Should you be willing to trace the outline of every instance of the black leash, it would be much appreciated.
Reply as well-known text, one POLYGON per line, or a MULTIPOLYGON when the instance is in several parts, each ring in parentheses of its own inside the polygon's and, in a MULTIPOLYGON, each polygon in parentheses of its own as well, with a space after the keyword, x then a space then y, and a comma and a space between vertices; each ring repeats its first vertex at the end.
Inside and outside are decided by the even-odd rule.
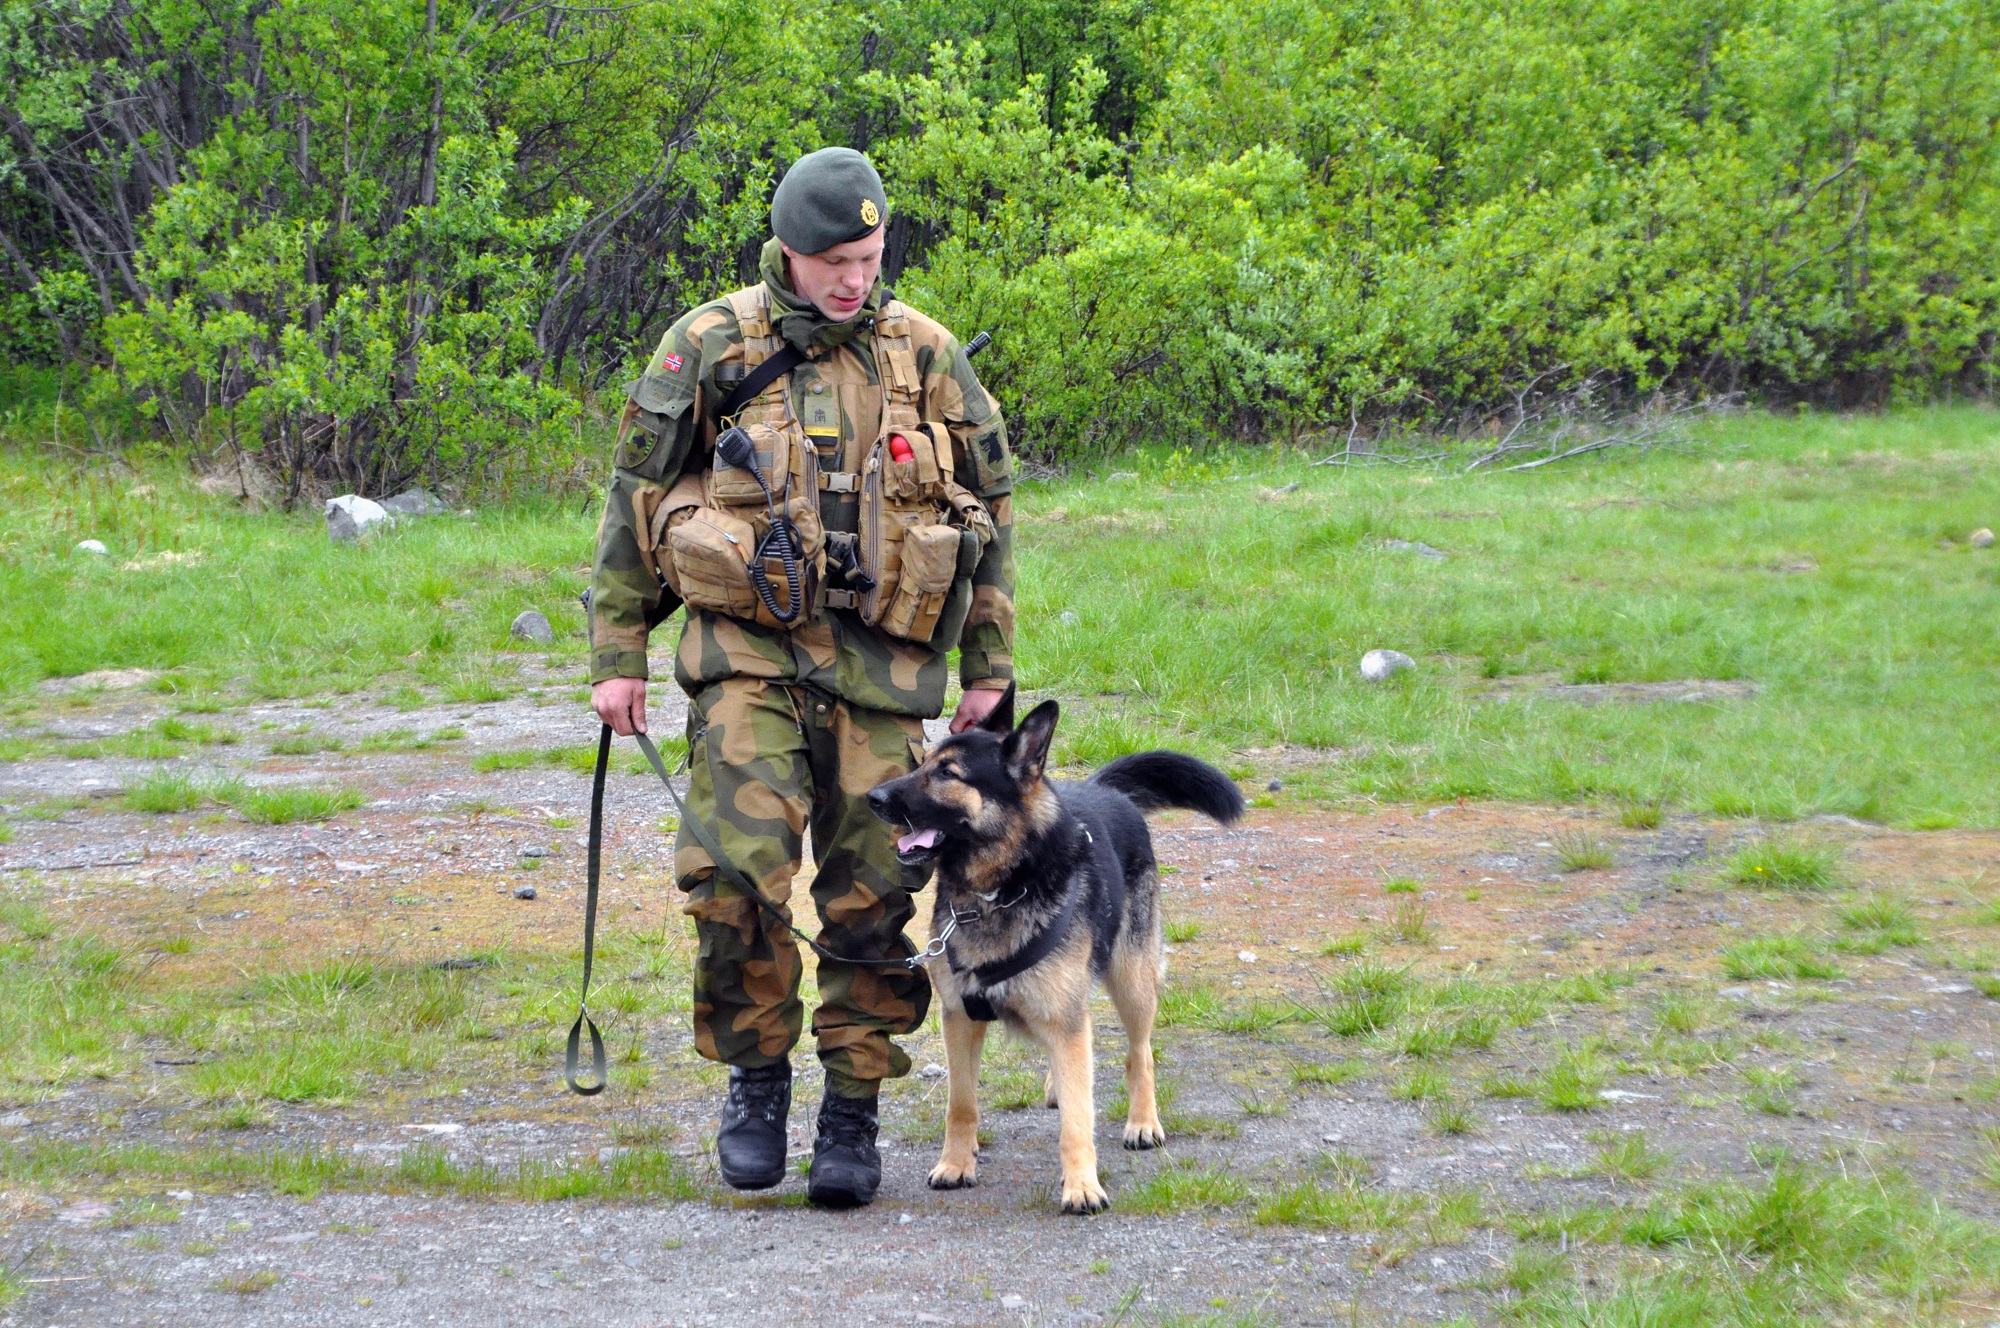
MULTIPOLYGON (((599 891, 604 791, 613 736, 613 729, 606 723, 601 730, 594 774, 588 842, 583 980, 579 1014, 568 1035, 565 1077, 571 1090, 586 1097, 603 1091, 606 1081, 606 1060, 602 1036, 589 1014, 587 1003, 594 957, 594 937, 599 891), (587 1029, 591 1043, 594 1086, 577 1081, 582 1035, 587 1029)), ((723 852, 699 818, 693 816, 677 790, 655 745, 644 733, 634 733, 634 739, 671 797, 681 820, 726 880, 825 960, 859 966, 916 968, 946 952, 946 943, 961 919, 955 911, 927 947, 908 958, 859 958, 833 953, 792 923, 723 852)))
POLYGON ((607 1085, 607 1062, 601 1033, 589 1014, 587 1001, 591 982, 594 953, 594 937, 599 891, 602 836, 602 806, 613 733, 610 725, 602 725, 593 781, 587 856, 587 885, 582 983, 579 1014, 568 1033, 566 1052, 566 1080, 570 1089, 580 1095, 589 1096, 601 1093, 607 1085), (577 1079, 581 1034, 586 1028, 590 1038, 594 1085, 583 1085, 577 1079))

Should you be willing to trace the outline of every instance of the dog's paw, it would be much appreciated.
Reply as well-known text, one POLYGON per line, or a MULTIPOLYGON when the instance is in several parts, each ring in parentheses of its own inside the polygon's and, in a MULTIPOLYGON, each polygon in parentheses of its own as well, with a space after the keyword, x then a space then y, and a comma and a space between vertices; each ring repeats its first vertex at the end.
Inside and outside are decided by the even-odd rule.
POLYGON ((1123 1129, 1123 1146, 1129 1150, 1149 1150, 1165 1143, 1164 1130, 1157 1124, 1142 1125, 1128 1122, 1123 1129))
POLYGON ((1062 1209, 1066 1214, 1089 1215, 1101 1212, 1109 1208, 1111 1201, 1107 1191, 1095 1178, 1091 1177, 1075 1181, 1065 1179, 1062 1188, 1062 1209))
POLYGON ((940 1161, 928 1176, 929 1188, 943 1190, 973 1187, 977 1185, 976 1163, 969 1163, 962 1166, 954 1162, 940 1161))

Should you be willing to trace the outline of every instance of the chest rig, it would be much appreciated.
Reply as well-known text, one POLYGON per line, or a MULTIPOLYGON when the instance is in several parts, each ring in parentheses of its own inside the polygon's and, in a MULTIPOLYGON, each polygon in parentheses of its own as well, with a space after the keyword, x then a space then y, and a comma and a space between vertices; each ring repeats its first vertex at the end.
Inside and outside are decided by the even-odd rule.
MULTIPOLYGON (((778 627, 792 627, 828 608, 854 611, 862 622, 895 637, 944 649, 953 645, 971 598, 970 577, 995 530, 990 514, 976 496, 955 482, 952 436, 944 424, 922 418, 922 389, 907 309, 889 300, 873 323, 872 346, 882 399, 881 424, 866 446, 821 454, 793 406, 789 369, 720 423, 713 467, 681 479, 665 502, 671 558, 662 560, 662 571, 688 605, 778 627), (827 531, 820 512, 820 495, 856 495, 859 509, 854 531, 827 531), (794 558, 761 556, 781 520, 796 530, 794 558), (807 611, 787 619, 794 585, 807 611), (729 464, 752 450, 757 467, 729 464), (858 454, 857 470, 832 468, 858 454)), ((768 293, 761 284, 727 297, 742 337, 741 382, 786 348, 769 317, 768 293)))

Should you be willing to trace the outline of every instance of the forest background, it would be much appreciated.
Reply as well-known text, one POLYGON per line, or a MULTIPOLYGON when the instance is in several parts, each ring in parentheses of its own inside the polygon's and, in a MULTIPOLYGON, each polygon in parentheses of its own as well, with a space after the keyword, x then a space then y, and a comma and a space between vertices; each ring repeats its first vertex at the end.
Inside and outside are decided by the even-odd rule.
POLYGON ((0 6, 0 358, 16 435, 106 443, 154 438, 199 461, 256 459, 293 500, 336 487, 383 493, 415 479, 461 492, 602 464, 603 423, 660 331, 677 312, 751 276, 775 177, 798 153, 830 142, 860 146, 884 169, 892 202, 888 271, 899 293, 961 331, 996 335, 981 368, 1032 455, 1077 456, 1145 443, 1370 436, 1410 426, 1474 432, 1535 394, 1567 392, 1614 405, 1728 393, 1841 406, 1991 393, 2000 309, 2000 8, 1990 0, 958 0, 748 0, 579 6, 511 0, 49 0, 0 6))

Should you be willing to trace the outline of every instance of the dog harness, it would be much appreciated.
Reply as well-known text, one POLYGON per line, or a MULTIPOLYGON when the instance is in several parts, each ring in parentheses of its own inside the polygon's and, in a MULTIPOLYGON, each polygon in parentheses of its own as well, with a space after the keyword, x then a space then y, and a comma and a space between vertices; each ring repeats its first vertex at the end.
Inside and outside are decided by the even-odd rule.
MULTIPOLYGON (((1004 959, 969 967, 961 965, 947 945, 944 957, 954 973, 962 978, 969 977, 982 989, 989 989, 1025 972, 1051 955, 1066 938, 1073 923, 1078 904, 1079 892, 1072 885, 1061 911, 1053 921, 1020 950, 1004 959)), ((999 1017, 990 999, 985 994, 966 992, 960 995, 967 1016, 976 1022, 991 1023, 999 1017)))

